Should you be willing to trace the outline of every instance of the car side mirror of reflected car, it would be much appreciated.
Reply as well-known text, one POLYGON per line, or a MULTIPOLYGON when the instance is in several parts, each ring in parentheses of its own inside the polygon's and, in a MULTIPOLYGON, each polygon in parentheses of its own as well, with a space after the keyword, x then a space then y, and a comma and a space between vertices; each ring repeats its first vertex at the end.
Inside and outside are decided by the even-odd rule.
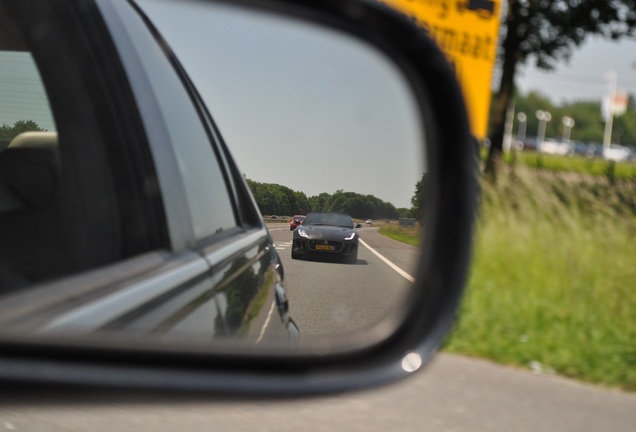
MULTIPOLYGON (((478 189, 476 149, 472 144, 464 100, 453 71, 440 49, 416 23, 380 2, 361 0, 149 0, 80 2, 52 2, 56 19, 67 12, 69 23, 104 22, 93 36, 88 25, 78 25, 91 42, 107 44, 108 49, 91 51, 91 57, 116 56, 112 69, 129 79, 121 93, 111 94, 114 107, 137 104, 127 122, 112 128, 114 137, 121 129, 142 140, 148 148, 139 150, 124 163, 149 174, 139 195, 154 193, 146 206, 163 210, 152 224, 132 211, 120 212, 144 229, 159 231, 155 240, 112 249, 129 253, 123 273, 112 262, 47 281, 14 301, 16 306, 0 319, 0 383, 48 386, 71 385, 87 389, 132 389, 150 391, 289 396, 337 393, 394 382, 417 371, 432 358, 453 325, 467 278, 478 189), (311 209, 288 204, 294 193, 275 195, 288 206, 266 209, 255 204, 269 186, 258 189, 238 167, 240 153, 271 174, 271 160, 251 156, 258 146, 299 170, 287 178, 315 175, 312 205, 320 205, 322 186, 343 166, 342 179, 367 175, 381 183, 395 185, 403 165, 389 170, 387 156, 365 172, 366 159, 355 161, 360 150, 392 156, 403 143, 417 178, 390 191, 407 203, 396 207, 366 193, 354 194, 330 183, 324 189, 336 190, 324 211, 347 216, 344 222, 312 224, 312 219, 287 219, 289 214, 307 215, 311 209), (272 56, 259 50, 247 54, 259 67, 237 66, 237 70, 257 70, 260 78, 282 83, 282 90, 261 89, 267 107, 249 121, 225 117, 209 104, 224 91, 241 115, 248 104, 239 99, 250 92, 237 74, 212 71, 204 63, 200 77, 191 71, 202 57, 195 51, 188 60, 189 40, 181 39, 190 22, 177 16, 205 17, 201 10, 224 18, 201 26, 210 30, 240 19, 247 23, 235 37, 222 30, 221 52, 234 38, 283 47, 272 56), (338 303, 350 282, 326 283, 319 279, 327 274, 369 275, 383 248, 370 246, 368 237, 402 224, 418 229, 419 248, 412 247, 409 271, 387 270, 402 296, 387 310, 366 303, 367 290, 347 308, 338 303), (207 183, 194 176, 198 155, 186 151, 174 157, 171 145, 192 145, 218 162, 219 184, 210 188, 227 199, 226 212, 208 195, 207 183), (292 79, 306 75, 294 67, 283 67, 284 74, 263 69, 271 61, 295 57, 285 50, 299 46, 321 53, 321 59, 307 54, 310 69, 320 68, 318 77, 292 89, 292 79), (332 289, 332 306, 322 324, 334 331, 315 335, 294 312, 303 300, 311 311, 324 303, 328 289, 332 289), (415 183, 426 175, 423 207, 425 223, 405 217, 415 183), (389 81, 404 103, 368 101, 368 89, 389 81), (292 156, 272 151, 260 140, 277 128, 286 128, 276 141, 295 146, 292 156), (186 94, 187 110, 171 96, 155 97, 176 70, 178 90, 186 94), (364 242, 351 227, 352 219, 386 221, 364 231, 364 242), (367 311, 379 310, 377 320, 346 329, 365 306, 367 311), (277 116, 278 124, 257 117, 274 111, 285 95, 292 109, 277 116), (368 141, 355 134, 380 124, 377 147, 368 150, 368 141), (210 75, 223 76, 241 91, 227 93, 224 83, 208 89, 210 75), (392 119, 408 119, 408 135, 398 126, 386 140, 386 124, 392 119), (152 70, 144 66, 162 55, 170 59, 169 68, 152 70), (205 131, 190 140, 175 140, 171 133, 190 133, 196 124, 205 131), (303 292, 285 284, 293 276, 313 283, 303 292), (164 125, 188 112, 194 119, 170 130, 164 125), (197 237, 203 225, 218 214, 229 217, 197 237), (182 270, 178 274, 159 271, 168 259, 182 270), (314 126, 291 129, 296 122, 321 116, 314 126), (361 58, 359 72, 350 72, 351 51, 361 58), (128 291, 115 281, 125 276, 136 280, 128 291), (173 39, 160 21, 178 23, 173 39), (290 242, 288 226, 275 221, 299 224, 290 242), (295 248, 302 244, 306 253, 291 262, 295 248), (154 51, 143 50, 146 39, 160 47, 154 51), (321 229, 340 238, 313 237, 321 229), (85 297, 69 295, 67 281, 85 297), (265 133, 249 135, 259 122, 265 133), (136 264, 153 276, 144 279, 136 264), (215 145, 214 151, 202 143, 207 138, 215 145), (349 260, 333 259, 341 251, 349 260), (240 256, 235 260, 226 259, 224 253, 240 256), (325 92, 323 83, 336 83, 325 92), (328 145, 336 154, 324 154, 328 145), (386 111, 369 111, 375 105, 386 111)), ((122 146, 102 151, 106 161, 81 168, 88 173, 94 165, 103 169, 127 150, 122 146)), ((368 277, 382 289, 380 298, 386 302, 387 295, 385 278, 368 277)), ((125 189, 114 175, 102 188, 125 189)), ((126 199, 127 210, 138 208, 136 194, 126 199)), ((90 151, 59 152, 78 160, 90 151)), ((60 128, 59 146, 64 147, 64 129, 60 128)), ((77 63, 71 68, 81 72, 87 64, 77 63)), ((100 136, 105 146, 117 141, 100 136)), ((138 231, 126 227, 125 234, 135 236, 138 231)), ((131 183, 142 177, 133 169, 131 183)), ((26 7, 10 6, 28 15, 26 7)), ((64 40, 85 40, 64 34, 64 40)), ((234 51, 225 49, 227 57, 236 57, 234 51)), ((56 76, 52 83, 69 81, 56 76)), ((357 183, 364 192, 365 180, 357 183)))

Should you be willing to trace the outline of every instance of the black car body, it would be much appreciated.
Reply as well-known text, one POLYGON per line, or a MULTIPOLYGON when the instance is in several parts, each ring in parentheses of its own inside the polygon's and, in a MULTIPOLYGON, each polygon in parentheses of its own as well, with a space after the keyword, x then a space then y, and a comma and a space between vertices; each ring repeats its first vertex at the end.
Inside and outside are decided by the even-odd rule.
POLYGON ((354 264, 357 260, 359 236, 352 219, 349 215, 340 213, 329 213, 317 212, 308 214, 301 226, 294 230, 293 234, 292 259, 307 258, 338 258, 354 264))

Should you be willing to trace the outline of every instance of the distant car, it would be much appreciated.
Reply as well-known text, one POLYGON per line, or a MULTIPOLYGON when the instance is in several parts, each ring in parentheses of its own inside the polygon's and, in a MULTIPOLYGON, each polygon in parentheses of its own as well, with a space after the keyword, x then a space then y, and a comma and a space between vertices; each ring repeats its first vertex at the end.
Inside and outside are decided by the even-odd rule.
POLYGON ((370 224, 368 225, 372 224, 372 220, 371 219, 367 219, 366 222, 366 224, 370 224))
POLYGON ((278 216, 276 215, 271 215, 271 217, 269 218, 274 219, 278 219, 278 216))
POLYGON ((579 141, 572 141, 573 149, 573 151, 575 155, 584 156, 588 156, 590 148, 588 143, 579 141))
POLYGON ((359 235, 356 229, 360 224, 354 225, 352 218, 348 214, 339 213, 317 212, 308 214, 301 225, 293 231, 293 242, 291 255, 292 259, 309 258, 339 258, 344 261, 353 263, 357 261, 359 235))
POLYGON ((522 145, 521 149, 525 151, 535 151, 536 149, 536 138, 534 137, 526 137, 526 138, 522 140, 522 145))
POLYGON ((290 230, 294 230, 296 228, 300 225, 301 225, 303 221, 306 217, 305 215, 294 215, 290 222, 290 230))
POLYGON ((628 147, 616 144, 611 144, 608 148, 603 150, 603 157, 608 160, 615 161, 626 161, 630 158, 631 152, 628 147))
POLYGON ((552 138, 547 138, 540 144, 539 149, 541 153, 557 155, 569 155, 573 154, 574 150, 574 146, 570 142, 566 142, 558 141, 552 138))
POLYGON ((592 158, 598 158, 603 156, 603 145, 595 142, 591 142, 593 143, 588 143, 588 146, 587 157, 592 158))

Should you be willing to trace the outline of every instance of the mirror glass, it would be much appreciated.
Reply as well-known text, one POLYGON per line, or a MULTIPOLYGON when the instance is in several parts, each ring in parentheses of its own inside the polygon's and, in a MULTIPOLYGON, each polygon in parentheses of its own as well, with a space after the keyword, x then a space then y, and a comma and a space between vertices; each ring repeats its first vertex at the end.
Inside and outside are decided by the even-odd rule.
POLYGON ((399 313, 409 292, 418 248, 378 233, 381 227, 387 229, 410 224, 412 201, 417 183, 425 172, 423 136, 418 120, 418 108, 403 74, 387 56, 369 44, 334 30, 309 23, 225 5, 154 0, 140 3, 169 44, 195 84, 239 167, 249 181, 282 261, 285 272, 285 287, 291 314, 303 337, 346 335, 378 325, 386 317, 399 313), (342 211, 350 214, 356 224, 361 224, 358 257, 353 264, 308 259, 291 260, 293 233, 289 226, 295 216, 315 211, 342 211), (291 189, 297 196, 295 201, 283 200, 278 185, 291 189))
MULTIPOLYGON (((307 21, 221 3, 194 1, 143 0, 138 2, 181 63, 209 111, 234 160, 246 179, 263 215, 284 269, 284 293, 289 304, 289 313, 299 329, 300 341, 327 341, 331 338, 346 338, 383 328, 396 323, 408 302, 419 253, 418 243, 420 228, 416 190, 423 183, 427 169, 420 111, 407 79, 393 61, 379 49, 351 35, 307 21), (358 240, 358 251, 342 260, 307 256, 294 248, 295 234, 305 239, 325 225, 348 227, 358 240), (316 217, 316 212, 336 212, 346 214, 345 221, 316 217)), ((207 322, 234 300, 225 294, 199 309, 178 328, 186 338, 190 327, 195 341, 200 322, 207 322)), ((326 242, 312 246, 327 251, 333 246, 326 242)), ((82 318, 90 321, 93 316, 87 308, 82 318)), ((56 128, 46 121, 45 130, 56 128)), ((0 119, 0 123, 10 124, 13 120, 0 119)))

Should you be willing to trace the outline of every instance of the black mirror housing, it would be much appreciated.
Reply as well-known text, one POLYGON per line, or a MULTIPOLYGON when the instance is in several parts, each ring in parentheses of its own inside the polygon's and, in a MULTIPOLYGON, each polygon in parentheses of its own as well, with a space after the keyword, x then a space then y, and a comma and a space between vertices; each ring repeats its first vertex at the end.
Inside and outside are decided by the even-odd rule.
MULTIPOLYGON (((358 0, 215 0, 215 3, 250 9, 336 30, 374 46, 387 55, 404 75, 418 104, 418 118, 425 132, 428 171, 426 215, 428 227, 423 238, 410 305, 391 334, 369 341, 362 340, 349 351, 285 353, 277 350, 249 350, 243 345, 229 343, 221 349, 172 349, 140 344, 79 343, 71 338, 47 338, 35 336, 27 341, 18 336, 0 336, 0 382, 30 385, 34 383, 47 386, 71 385, 89 389, 108 388, 251 395, 315 395, 360 389, 393 382, 421 369, 432 357, 451 328, 460 303, 468 268, 477 193, 475 148, 472 144, 464 100, 456 79, 444 55, 426 33, 403 15, 378 2, 358 0)), ((91 14, 112 14, 109 0, 99 0, 91 14)))

